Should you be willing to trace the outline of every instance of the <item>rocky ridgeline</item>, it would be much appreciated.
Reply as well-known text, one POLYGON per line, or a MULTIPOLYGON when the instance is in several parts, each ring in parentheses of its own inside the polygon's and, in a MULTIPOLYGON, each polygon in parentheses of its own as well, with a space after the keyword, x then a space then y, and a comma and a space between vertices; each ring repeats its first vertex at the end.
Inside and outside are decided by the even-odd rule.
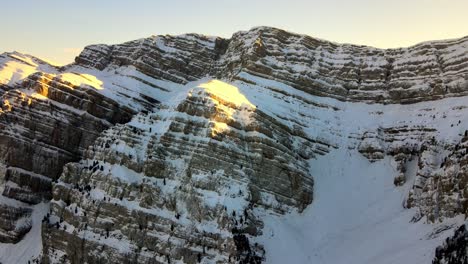
POLYGON ((235 262, 257 263, 263 259, 263 247, 249 242, 249 237, 261 234, 262 221, 253 212, 253 208, 261 207, 283 213, 296 207, 302 209, 312 202, 313 180, 308 173, 307 164, 296 148, 301 145, 306 148, 310 143, 282 124, 248 104, 237 104, 199 87, 190 91, 188 97, 173 108, 161 109, 153 114, 136 116, 129 124, 115 127, 106 131, 86 153, 84 161, 68 164, 54 189, 51 212, 43 228, 46 261, 96 262, 99 258, 121 262, 164 263, 168 261, 182 261, 186 263, 197 263, 203 261, 224 263, 235 262))
POLYGON ((225 47, 226 40, 220 38, 210 37, 194 34, 189 34, 178 36, 155 36, 148 38, 132 41, 117 45, 93 45, 86 47, 80 55, 75 60, 77 64, 95 68, 101 70, 108 68, 127 66, 133 66, 146 75, 158 79, 166 80, 178 83, 184 83, 197 80, 205 76, 209 73, 225 47))
POLYGON ((448 96, 457 96, 466 95, 468 91, 467 75, 468 71, 468 38, 446 41, 422 43, 409 48, 391 49, 384 50, 363 46, 338 44, 288 32, 282 30, 262 27, 249 31, 236 33, 230 40, 226 53, 221 59, 217 70, 219 75, 242 79, 245 73, 279 81, 311 94, 321 96, 332 97, 340 100, 388 103, 412 103, 420 101, 439 99, 448 96))
POLYGON ((468 95, 468 37, 447 41, 426 42, 408 48, 390 49, 378 49, 370 47, 335 43, 268 27, 260 27, 247 31, 235 33, 230 40, 193 34, 177 36, 156 36, 116 45, 89 45, 76 59, 76 63, 101 69, 129 65, 135 66, 139 71, 156 78, 181 83, 196 80, 208 74, 220 78, 238 79, 249 81, 248 75, 258 76, 282 82, 313 95, 330 97, 345 101, 388 103, 412 103, 421 101, 434 100, 452 96, 468 95))
MULTIPOLYGON (((396 163, 397 173, 394 184, 401 185, 415 177, 407 202, 408 207, 420 208, 415 221, 425 216, 432 221, 466 212, 463 174, 466 170, 466 135, 461 144, 440 140, 442 130, 429 120, 441 118, 434 108, 419 117, 427 123, 408 118, 415 111, 370 112, 360 103, 405 104, 468 95, 468 39, 428 42, 408 48, 385 50, 353 45, 342 45, 272 28, 261 27, 235 34, 229 39, 191 34, 176 36, 156 36, 116 45, 94 45, 86 47, 74 64, 55 68, 42 61, 25 55, 5 54, 0 57, 0 94, 3 100, 0 115, 0 168, 2 195, 8 202, 0 206, 0 241, 17 242, 30 230, 33 205, 51 198, 50 209, 42 222, 43 248, 42 260, 46 263, 113 262, 119 263, 216 262, 258 263, 265 260, 265 248, 251 241, 261 233, 263 224, 257 209, 277 214, 303 209, 313 202, 313 180, 308 161, 337 148, 357 150, 372 162, 390 157, 396 163), (343 119, 359 117, 379 120, 382 114, 390 123, 351 124, 343 119), (208 81, 217 78, 241 87, 243 91, 222 81, 208 81)), ((453 116, 466 114, 464 108, 447 110, 453 116)))

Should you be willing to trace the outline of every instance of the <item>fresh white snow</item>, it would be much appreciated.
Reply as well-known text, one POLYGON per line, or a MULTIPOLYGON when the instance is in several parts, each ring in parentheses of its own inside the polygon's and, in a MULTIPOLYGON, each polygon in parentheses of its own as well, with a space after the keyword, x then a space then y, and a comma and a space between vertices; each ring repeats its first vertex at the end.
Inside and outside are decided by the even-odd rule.
POLYGON ((422 220, 416 223, 409 223, 416 211, 403 208, 404 201, 412 182, 407 182, 404 186, 394 187, 393 180, 396 172, 389 157, 379 162, 371 163, 354 150, 342 148, 311 162, 312 173, 315 181, 313 202, 302 214, 294 213, 284 216, 280 216, 263 213, 265 223, 264 234, 257 240, 265 245, 268 263, 310 263, 333 264, 369 264, 430 263, 434 255, 435 247, 442 244, 444 239, 453 233, 452 229, 442 232, 434 238, 430 236, 438 227, 463 223, 463 218, 449 219, 441 224, 429 225, 422 220))
POLYGON ((24 264, 28 263, 28 261, 38 257, 42 251, 42 245, 41 226, 43 218, 49 210, 49 203, 41 203, 34 206, 32 206, 33 210, 32 215, 32 228, 25 236, 21 241, 15 244, 0 243, 0 263, 9 264, 24 264))

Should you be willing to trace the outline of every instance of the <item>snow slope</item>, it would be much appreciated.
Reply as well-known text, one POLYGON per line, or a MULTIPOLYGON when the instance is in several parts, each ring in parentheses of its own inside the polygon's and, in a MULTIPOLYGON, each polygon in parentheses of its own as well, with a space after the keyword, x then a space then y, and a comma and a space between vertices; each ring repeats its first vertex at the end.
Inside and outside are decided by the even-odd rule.
MULTIPOLYGON (((243 83, 237 83, 240 88, 252 102, 259 105, 259 109, 278 116, 287 116, 291 119, 299 120, 304 124, 309 136, 321 137, 332 144, 336 144, 338 148, 325 155, 310 160, 310 173, 314 180, 314 201, 303 213, 294 212, 285 216, 272 214, 261 210, 257 211, 265 221, 264 233, 257 241, 265 246, 267 263, 369 264, 374 263, 430 263, 434 256, 434 249, 453 233, 453 229, 465 221, 462 215, 452 219, 445 219, 442 223, 430 224, 424 219, 415 223, 411 221, 417 210, 404 208, 405 201, 414 183, 417 164, 417 160, 412 160, 407 175, 408 179, 403 186, 395 187, 394 178, 398 174, 394 160, 389 155, 379 161, 372 163, 357 151, 356 147, 363 132, 376 130, 380 128, 404 126, 413 127, 427 127, 437 129, 433 136, 444 142, 457 142, 468 127, 468 113, 465 106, 468 98, 464 97, 406 105, 392 105, 349 103, 301 94, 286 85, 267 80, 260 80, 256 77, 255 82, 297 96, 291 97, 285 102, 282 96, 271 92, 269 97, 258 87, 243 83), (294 100, 300 96, 313 102, 338 108, 338 111, 306 105, 303 100, 294 100)), ((422 144, 418 138, 409 137, 393 144, 422 144)))
POLYGON ((19 82, 35 72, 40 71, 54 73, 58 70, 52 65, 48 64, 44 61, 28 55, 23 54, 16 52, 12 52, 10 53, 6 53, 0 54, 0 84, 14 85, 14 84, 19 82))
POLYGON ((430 263, 434 255, 434 249, 444 241, 453 232, 448 228, 463 222, 463 218, 449 219, 443 223, 432 225, 420 221, 416 223, 410 223, 415 211, 403 208, 403 202, 412 183, 396 188, 393 183, 393 178, 396 172, 388 158, 382 161, 371 163, 354 150, 338 149, 325 156, 311 162, 311 166, 315 181, 315 198, 311 206, 301 214, 295 213, 285 216, 265 215, 265 224, 264 235, 258 240, 266 246, 268 263, 311 263, 334 264, 366 264, 379 263, 383 264, 412 263, 430 263), (439 229, 444 230, 434 237, 430 235, 439 229))
POLYGON ((40 203, 40 204, 33 206, 32 219, 33 223, 31 229, 21 241, 15 244, 0 243, 0 263, 11 264, 18 263, 16 264, 24 263, 28 263, 32 260, 37 258, 41 254, 42 250, 41 222, 43 218, 49 210, 49 203, 40 203))
MULTIPOLYGON (((314 201, 303 213, 294 212, 285 216, 276 215, 261 210, 257 211, 265 221, 264 233, 257 241, 265 246, 267 263, 320 263, 324 264, 405 263, 431 263, 435 248, 453 233, 453 229, 465 221, 462 215, 452 219, 445 219, 442 223, 430 224, 424 219, 415 223, 411 221, 418 211, 404 208, 405 201, 415 179, 417 160, 413 160, 409 166, 408 179, 403 186, 396 187, 393 180, 398 173, 394 160, 389 156, 379 161, 372 163, 356 150, 361 138, 352 135, 361 135, 366 131, 372 131, 380 128, 404 126, 435 128, 435 138, 444 142, 457 142, 468 127, 468 113, 465 106, 468 98, 464 97, 406 105, 391 105, 348 103, 301 94, 286 85, 267 80, 263 81, 255 77, 257 83, 299 96, 322 105, 330 105, 339 109, 337 112, 328 108, 316 108, 289 97, 287 102, 280 100, 281 96, 273 93, 268 96, 254 93, 261 89, 244 83, 238 83, 241 90, 247 94, 247 98, 259 106, 262 110, 278 116, 287 116, 291 119, 301 120, 310 136, 321 137, 339 147, 326 155, 310 160, 310 173, 314 180, 314 201)), ((418 139, 409 137, 393 144, 422 144, 418 139)))

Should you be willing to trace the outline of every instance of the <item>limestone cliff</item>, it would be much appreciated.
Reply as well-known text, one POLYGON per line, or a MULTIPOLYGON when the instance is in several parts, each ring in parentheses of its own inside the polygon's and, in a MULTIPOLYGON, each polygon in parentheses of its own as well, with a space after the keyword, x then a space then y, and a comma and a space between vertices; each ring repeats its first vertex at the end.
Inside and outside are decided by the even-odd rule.
MULTIPOLYGON (((0 54, 0 95, 2 99, 0 114, 0 184, 2 195, 0 202, 0 242, 20 244, 35 232, 42 237, 42 247, 20 260, 40 260, 45 263, 251 263, 270 262, 268 248, 258 238, 265 235, 266 216, 298 214, 315 206, 314 170, 320 157, 333 157, 334 152, 363 156, 370 165, 390 162, 394 169, 392 189, 405 192, 404 207, 413 212, 412 223, 430 225, 466 214, 468 201, 466 188, 468 127, 468 38, 423 43, 407 48, 382 50, 371 47, 334 43, 273 28, 260 27, 234 34, 230 39, 192 34, 176 36, 155 36, 115 45, 93 45, 86 47, 73 64, 59 67, 28 55, 13 53, 0 54)), ((349 164, 341 161, 333 166, 346 170, 349 164)), ((11 258, 0 258, 1 262, 12 262, 11 258)))

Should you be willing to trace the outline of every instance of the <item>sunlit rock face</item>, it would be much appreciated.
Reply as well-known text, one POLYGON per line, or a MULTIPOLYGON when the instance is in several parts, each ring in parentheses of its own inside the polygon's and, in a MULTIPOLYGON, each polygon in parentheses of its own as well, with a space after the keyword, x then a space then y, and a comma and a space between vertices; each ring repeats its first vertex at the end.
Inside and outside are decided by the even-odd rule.
POLYGON ((468 83, 466 79, 468 72, 468 37, 449 41, 438 41, 423 43, 408 48, 392 49, 380 49, 364 46, 338 44, 273 28, 261 27, 250 30, 235 33, 230 40, 193 34, 177 36, 156 36, 111 46, 103 45, 88 46, 75 60, 79 64, 102 69, 113 66, 132 65, 147 75, 180 83, 195 80, 208 74, 216 77, 252 81, 252 75, 283 82, 309 94, 334 98, 344 101, 354 101, 376 103, 410 103, 468 94, 468 83))
POLYGON ((235 33, 230 41, 226 52, 215 71, 218 75, 248 81, 252 75, 280 81, 310 94, 335 98, 339 100, 375 103, 410 103, 443 98, 449 96, 462 96, 468 94, 468 83, 466 77, 468 73, 468 37, 449 41, 429 42, 416 45, 408 48, 392 49, 380 49, 364 46, 338 44, 288 32, 278 29, 261 27, 248 31, 235 33))
MULTIPOLYGON (((51 197, 51 181, 58 178, 62 171, 62 166, 71 161, 79 160, 83 151, 98 137, 100 132, 116 123, 127 123, 135 111, 114 101, 99 92, 102 84, 92 76, 69 73, 61 73, 60 69, 51 66, 34 58, 13 53, 4 55, 4 59, 8 61, 1 70, 2 76, 7 85, 2 86, 1 94, 2 106, 0 113, 0 150, 1 164, 5 167, 2 174, 1 185, 2 196, 7 200, 12 199, 19 209, 11 209, 11 205, 0 208, 3 214, 16 214, 16 211, 31 211, 30 207, 43 201, 48 201, 51 197), (37 70, 46 69, 49 73, 39 71, 35 73, 33 67, 37 70), (26 72, 31 75, 20 75, 26 72)), ((21 239, 24 229, 30 228, 31 220, 25 220, 18 217, 24 224, 18 226, 14 218, 0 226, 0 242, 15 242, 21 239)), ((27 214, 22 215, 27 218, 27 214)))
POLYGON ((2 103, 0 114, 0 173, 2 198, 0 202, 0 241, 16 243, 41 224, 43 245, 30 254, 46 263, 256 263, 268 261, 265 247, 255 239, 263 233, 265 215, 282 215, 301 212, 315 202, 312 161, 337 149, 369 160, 369 164, 390 160, 395 168, 395 189, 410 183, 409 193, 402 206, 418 210, 412 222, 423 220, 430 223, 466 213, 466 135, 468 110, 466 106, 468 63, 468 39, 422 43, 409 48, 385 50, 362 46, 337 44, 272 28, 261 27, 235 34, 229 39, 191 34, 176 36, 155 36, 115 45, 94 45, 86 47, 71 66, 57 67, 33 57, 16 53, 2 54, 0 58, 0 92, 2 103), (49 202, 50 210, 38 212, 40 202, 49 202))
POLYGON ((51 210, 51 216, 43 227, 45 252, 52 260, 77 262, 102 260, 149 262, 154 260, 193 263, 203 261, 225 263, 231 261, 245 261, 254 263, 263 259, 263 247, 248 242, 247 238, 261 233, 262 221, 252 209, 260 207, 280 213, 284 213, 297 208, 302 209, 312 202, 313 192, 313 181, 304 158, 298 155, 298 147, 307 148, 309 139, 300 137, 288 127, 259 110, 242 95, 235 87, 219 81, 209 81, 189 90, 185 99, 170 106, 162 108, 149 115, 138 114, 129 124, 115 127, 106 131, 86 153, 84 159, 78 163, 68 164, 54 189, 51 210), (75 243, 81 243, 81 250, 76 250, 75 243))

